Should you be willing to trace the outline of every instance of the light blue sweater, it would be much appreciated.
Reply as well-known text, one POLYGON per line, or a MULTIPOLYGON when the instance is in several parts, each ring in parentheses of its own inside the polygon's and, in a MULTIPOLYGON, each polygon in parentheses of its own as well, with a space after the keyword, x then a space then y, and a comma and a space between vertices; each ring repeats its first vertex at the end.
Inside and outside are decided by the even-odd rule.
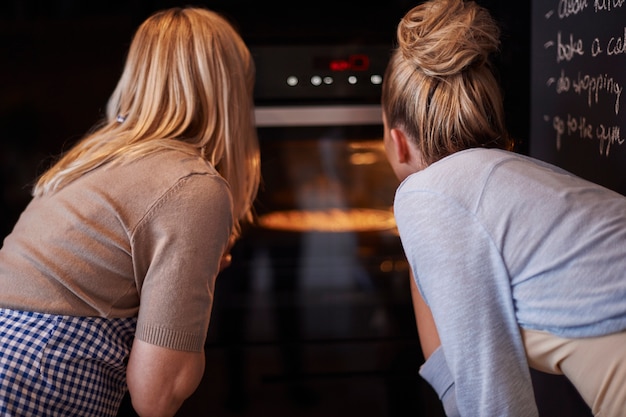
POLYGON ((439 393, 448 413, 466 416, 537 416, 531 381, 519 327, 547 331, 561 337, 575 338, 602 335, 626 329, 626 197, 575 176, 557 167, 517 154, 500 150, 472 149, 451 155, 408 177, 398 188, 395 199, 395 215, 404 249, 421 293, 433 314, 442 345, 420 371, 439 393))

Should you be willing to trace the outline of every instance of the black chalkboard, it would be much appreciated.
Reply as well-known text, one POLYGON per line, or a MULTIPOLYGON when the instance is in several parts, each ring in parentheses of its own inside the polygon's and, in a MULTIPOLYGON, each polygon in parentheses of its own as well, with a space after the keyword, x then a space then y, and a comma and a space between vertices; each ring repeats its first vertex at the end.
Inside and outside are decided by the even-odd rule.
POLYGON ((531 136, 529 142, 529 155, 550 162, 582 177, 605 186, 626 195, 626 93, 623 88, 626 83, 626 0, 533 0, 532 15, 531 76, 531 136))

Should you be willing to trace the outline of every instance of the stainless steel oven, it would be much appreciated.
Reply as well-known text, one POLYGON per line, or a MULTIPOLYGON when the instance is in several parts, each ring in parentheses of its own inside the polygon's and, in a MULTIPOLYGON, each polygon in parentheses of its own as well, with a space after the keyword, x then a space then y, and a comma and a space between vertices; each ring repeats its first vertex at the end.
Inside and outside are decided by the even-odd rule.
POLYGON ((256 116, 262 155, 263 183, 256 206, 259 217, 259 231, 263 242, 273 245, 299 248, 296 277, 303 287, 319 288, 332 287, 352 288, 359 279, 364 281, 362 268, 387 272, 406 270, 393 220, 392 205, 397 181, 385 157, 382 140, 382 121, 379 101, 383 73, 390 51, 388 46, 334 46, 262 47, 253 49, 257 66, 256 116))

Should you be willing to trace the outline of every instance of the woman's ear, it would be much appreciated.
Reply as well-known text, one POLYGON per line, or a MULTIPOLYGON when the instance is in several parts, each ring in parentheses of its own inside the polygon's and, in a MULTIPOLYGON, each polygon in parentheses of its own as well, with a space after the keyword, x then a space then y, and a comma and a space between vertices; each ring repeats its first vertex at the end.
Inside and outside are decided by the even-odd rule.
POLYGON ((410 146, 407 138, 403 131, 397 128, 390 129, 390 133, 392 148, 393 153, 398 163, 403 164, 409 162, 411 158, 410 151, 410 146))
POLYGON ((388 158, 397 177, 402 180, 413 173, 420 171, 426 167, 426 165, 423 160, 421 152, 411 139, 401 128, 391 128, 388 132, 387 143, 387 150, 388 158))

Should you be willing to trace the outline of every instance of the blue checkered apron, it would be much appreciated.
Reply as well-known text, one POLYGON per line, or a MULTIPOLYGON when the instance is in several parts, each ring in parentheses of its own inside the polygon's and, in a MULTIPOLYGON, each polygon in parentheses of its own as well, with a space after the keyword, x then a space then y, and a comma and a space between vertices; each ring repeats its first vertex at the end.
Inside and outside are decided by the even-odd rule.
POLYGON ((70 417, 97 417, 116 416, 123 397, 127 390, 126 381, 126 365, 135 332, 136 318, 107 319, 96 317, 75 317, 0 309, 0 415, 4 417, 70 417))

